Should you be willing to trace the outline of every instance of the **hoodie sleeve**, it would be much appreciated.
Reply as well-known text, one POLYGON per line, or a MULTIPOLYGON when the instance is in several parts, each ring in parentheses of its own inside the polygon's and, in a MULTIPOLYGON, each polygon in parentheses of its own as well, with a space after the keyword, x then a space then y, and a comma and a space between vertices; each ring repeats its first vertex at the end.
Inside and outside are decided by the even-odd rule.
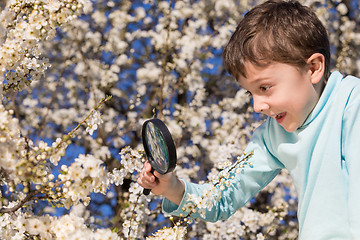
MULTIPOLYGON (((234 178, 230 180, 231 184, 222 191, 219 200, 211 209, 206 209, 202 216, 197 211, 191 214, 191 217, 213 222, 220 220, 224 220, 228 218, 247 203, 250 199, 269 183, 280 171, 284 167, 270 152, 265 142, 264 134, 267 128, 267 121, 258 128, 255 131, 250 142, 246 148, 245 153, 253 152, 253 155, 250 160, 252 166, 246 165, 240 173, 236 173, 234 178)), ((201 196, 205 189, 209 188, 210 184, 198 184, 185 182, 185 191, 184 196, 179 206, 171 202, 165 198, 162 205, 163 211, 169 214, 179 216, 187 216, 189 210, 187 199, 188 194, 196 197, 201 196)))

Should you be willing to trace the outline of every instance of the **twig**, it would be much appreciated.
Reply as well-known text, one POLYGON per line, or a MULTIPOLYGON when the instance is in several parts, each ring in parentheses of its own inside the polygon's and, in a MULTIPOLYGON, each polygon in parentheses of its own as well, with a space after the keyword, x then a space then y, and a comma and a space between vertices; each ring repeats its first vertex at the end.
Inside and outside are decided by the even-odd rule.
MULTIPOLYGON (((31 192, 26 195, 25 198, 24 198, 13 207, 9 208, 2 208, 0 209, 0 213, 11 213, 16 211, 20 208, 27 202, 33 199, 33 197, 40 193, 48 187, 46 186, 31 192)), ((64 181, 60 181, 55 184, 54 183, 54 187, 55 187, 59 186, 64 183, 64 181)), ((53 187, 49 187, 52 188, 53 188, 53 187)))

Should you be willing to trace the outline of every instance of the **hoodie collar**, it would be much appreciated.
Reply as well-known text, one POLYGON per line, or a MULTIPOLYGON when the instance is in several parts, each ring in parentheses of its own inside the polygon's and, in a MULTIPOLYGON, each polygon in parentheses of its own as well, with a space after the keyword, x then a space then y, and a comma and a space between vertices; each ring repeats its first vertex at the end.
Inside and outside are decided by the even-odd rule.
POLYGON ((321 95, 319 100, 314 108, 307 118, 304 123, 299 129, 301 129, 305 127, 311 123, 319 114, 325 106, 329 100, 337 84, 342 80, 343 76, 340 72, 336 71, 330 75, 330 76, 321 95))

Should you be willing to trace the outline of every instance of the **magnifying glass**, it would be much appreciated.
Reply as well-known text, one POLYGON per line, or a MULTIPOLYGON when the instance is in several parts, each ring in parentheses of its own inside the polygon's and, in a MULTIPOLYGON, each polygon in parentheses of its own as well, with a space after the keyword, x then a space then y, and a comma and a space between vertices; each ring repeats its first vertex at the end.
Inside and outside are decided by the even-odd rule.
MULTIPOLYGON (((148 120, 143 123, 142 130, 142 137, 144 149, 148 160, 152 167, 151 173, 155 170, 161 174, 165 174, 174 170, 177 160, 175 144, 169 131, 165 124, 159 119, 154 118, 148 120)), ((150 194, 151 189, 144 189, 143 193, 146 195, 150 194)))

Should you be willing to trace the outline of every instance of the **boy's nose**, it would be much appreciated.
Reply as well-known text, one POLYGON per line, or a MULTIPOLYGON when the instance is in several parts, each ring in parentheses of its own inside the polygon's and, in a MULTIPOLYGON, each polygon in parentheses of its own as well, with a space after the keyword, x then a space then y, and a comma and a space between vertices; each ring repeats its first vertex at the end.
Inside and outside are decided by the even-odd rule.
POLYGON ((258 97, 253 97, 253 107, 255 112, 260 113, 265 113, 263 112, 269 109, 269 105, 264 101, 263 100, 262 98, 258 97))

